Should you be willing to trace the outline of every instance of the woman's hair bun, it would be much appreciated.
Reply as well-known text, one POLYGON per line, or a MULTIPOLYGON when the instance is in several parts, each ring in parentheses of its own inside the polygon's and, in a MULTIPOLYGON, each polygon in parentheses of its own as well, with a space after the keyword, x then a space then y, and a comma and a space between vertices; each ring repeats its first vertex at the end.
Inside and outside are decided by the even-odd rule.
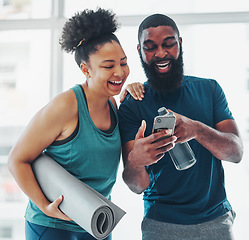
POLYGON ((106 10, 98 7, 96 11, 87 9, 81 12, 78 12, 71 18, 66 22, 63 28, 62 35, 60 40, 61 48, 68 52, 72 52, 76 49, 78 45, 86 43, 92 39, 102 35, 107 34, 113 33, 118 29, 119 25, 117 21, 116 16, 111 10, 106 10))

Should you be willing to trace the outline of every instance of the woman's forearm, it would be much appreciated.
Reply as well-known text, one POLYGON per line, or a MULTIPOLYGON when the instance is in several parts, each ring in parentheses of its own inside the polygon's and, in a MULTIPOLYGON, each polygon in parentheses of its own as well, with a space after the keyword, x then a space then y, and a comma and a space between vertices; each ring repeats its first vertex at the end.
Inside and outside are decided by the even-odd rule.
POLYGON ((46 198, 42 192, 36 180, 31 167, 30 163, 15 163, 11 161, 11 158, 8 163, 8 166, 11 173, 15 179, 17 183, 22 190, 37 206, 41 211, 45 212, 46 207, 51 203, 46 199, 46 198))

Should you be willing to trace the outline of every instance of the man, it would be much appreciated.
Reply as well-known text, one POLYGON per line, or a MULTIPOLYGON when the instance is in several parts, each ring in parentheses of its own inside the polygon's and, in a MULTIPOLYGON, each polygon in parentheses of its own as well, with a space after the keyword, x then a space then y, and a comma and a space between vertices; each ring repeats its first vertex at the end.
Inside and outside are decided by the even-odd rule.
POLYGON ((205 79, 189 76, 184 76, 183 71, 182 46, 182 40, 175 22, 167 16, 159 14, 154 14, 144 19, 140 25, 138 32, 138 50, 143 68, 148 80, 144 85, 145 93, 142 101, 137 101, 128 95, 119 108, 121 134, 123 146, 123 156, 124 166, 123 179, 132 191, 139 194, 144 192, 144 218, 142 224, 142 230, 143 240, 200 239, 233 239, 231 229, 235 214, 226 196, 224 185, 224 172, 221 161, 227 161, 235 163, 240 162, 243 154, 243 148, 236 123, 230 111, 223 91, 217 82, 211 79, 205 79), (174 166, 167 152, 178 143, 188 141, 195 155, 197 161, 193 167, 179 172, 174 166), (157 110, 163 106, 176 115, 176 124, 174 134, 170 137, 157 141, 155 141, 168 134, 167 130, 152 134, 153 119, 157 114, 157 110))

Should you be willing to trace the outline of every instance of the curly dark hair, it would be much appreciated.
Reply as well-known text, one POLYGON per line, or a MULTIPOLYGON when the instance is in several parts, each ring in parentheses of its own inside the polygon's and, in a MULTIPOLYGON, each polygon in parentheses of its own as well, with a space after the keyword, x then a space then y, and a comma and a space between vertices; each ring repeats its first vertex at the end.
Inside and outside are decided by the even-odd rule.
POLYGON ((90 54, 91 54, 97 51, 99 46, 103 45, 107 42, 115 41, 120 43, 114 32, 118 29, 119 25, 117 21, 116 16, 111 10, 106 10, 98 7, 96 11, 86 9, 81 12, 77 12, 74 16, 67 21, 64 25, 61 38, 59 42, 61 44, 61 48, 67 52, 75 53, 75 59, 79 67, 82 61, 88 62, 90 54))

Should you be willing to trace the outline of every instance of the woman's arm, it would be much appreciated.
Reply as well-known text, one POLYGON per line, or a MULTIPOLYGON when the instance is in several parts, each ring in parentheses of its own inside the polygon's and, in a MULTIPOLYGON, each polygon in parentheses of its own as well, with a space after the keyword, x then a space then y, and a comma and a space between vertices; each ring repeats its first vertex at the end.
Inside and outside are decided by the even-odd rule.
POLYGON ((71 89, 68 91, 59 95, 52 101, 35 115, 21 136, 11 150, 8 161, 8 166, 11 173, 20 187, 27 196, 36 204, 39 209, 49 216, 66 220, 71 220, 67 216, 60 211, 58 207, 62 200, 62 196, 58 196, 58 199, 52 203, 48 201, 42 192, 36 180, 31 167, 31 163, 38 157, 40 153, 56 139, 63 139, 73 128, 74 123, 72 119, 75 119, 77 125, 77 104, 75 96, 71 89))

